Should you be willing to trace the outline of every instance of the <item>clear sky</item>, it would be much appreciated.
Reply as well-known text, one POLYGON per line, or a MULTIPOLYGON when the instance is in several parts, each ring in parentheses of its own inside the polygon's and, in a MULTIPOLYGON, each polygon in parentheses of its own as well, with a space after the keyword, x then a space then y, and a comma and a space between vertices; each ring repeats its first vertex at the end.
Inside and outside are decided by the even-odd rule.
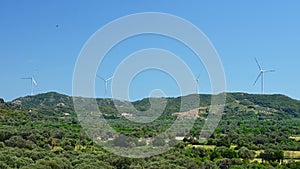
MULTIPOLYGON (((6 0, 0 0, 0 74, 1 80, 0 97, 8 101, 18 97, 28 95, 30 91, 30 82, 19 78, 34 76, 38 84, 35 93, 41 93, 51 91, 72 95, 72 79, 75 63, 81 49, 90 36, 101 27, 117 18, 127 15, 142 12, 161 12, 176 15, 191 22, 204 32, 213 44, 218 52, 225 70, 228 92, 260 93, 260 82, 256 86, 252 85, 259 71, 253 57, 256 57, 265 69, 275 69, 276 73, 268 73, 265 77, 265 92, 269 94, 278 93, 287 95, 300 100, 300 80, 298 76, 300 72, 300 2, 295 0, 288 1, 274 0, 262 0, 242 1, 238 0, 220 1, 213 0, 209 1, 193 0, 186 1, 174 0, 153 1, 145 0, 92 0, 86 1, 56 0, 48 1, 32 0, 28 1, 6 0)), ((168 50, 178 55, 185 61, 196 76, 200 73, 200 83, 199 87, 200 93, 211 93, 206 71, 201 63, 193 59, 191 52, 179 43, 166 38, 148 35, 148 36, 136 37, 117 46, 108 54, 97 72, 104 77, 109 77, 113 74, 116 67, 126 56, 133 52, 144 48, 155 47, 168 50)), ((154 71, 141 73, 132 81, 130 92, 131 100, 140 99, 148 96, 150 91, 156 88, 162 89, 167 96, 178 96, 178 88, 173 79, 160 72, 154 71)), ((104 97, 104 88, 103 83, 100 79, 96 79, 96 92, 98 97, 104 97)))

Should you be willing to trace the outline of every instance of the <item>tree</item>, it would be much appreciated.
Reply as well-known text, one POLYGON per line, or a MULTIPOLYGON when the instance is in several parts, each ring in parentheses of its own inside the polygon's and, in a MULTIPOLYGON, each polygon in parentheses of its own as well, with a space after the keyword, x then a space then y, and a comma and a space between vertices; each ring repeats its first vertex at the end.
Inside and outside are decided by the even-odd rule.
POLYGON ((223 157, 231 159, 233 158, 237 158, 237 153, 233 150, 229 148, 225 150, 222 154, 223 157))
POLYGON ((2 161, 0 161, 0 168, 3 169, 9 169, 10 168, 7 164, 2 161))
POLYGON ((2 142, 0 142, 0 149, 5 147, 5 144, 2 142))
POLYGON ((98 162, 86 162, 79 164, 75 166, 75 169, 113 169, 113 167, 108 164, 110 163, 102 162, 96 161, 98 162))
POLYGON ((257 163, 259 162, 255 162, 253 163, 252 163, 248 165, 248 169, 265 169, 265 166, 261 164, 257 163))
POLYGON ((269 161, 271 162, 276 161, 280 162, 283 161, 284 157, 284 152, 281 150, 267 150, 264 152, 260 153, 260 156, 264 162, 265 159, 265 161, 269 161))
POLYGON ((158 147, 166 145, 165 144, 165 140, 161 137, 157 136, 157 138, 156 136, 152 142, 152 144, 154 147, 158 147))
POLYGON ((128 137, 124 135, 119 135, 121 136, 117 137, 113 140, 113 144, 116 146, 123 147, 133 147, 137 145, 138 145, 138 140, 135 138, 128 137))
POLYGON ((32 164, 22 167, 22 169, 53 169, 49 166, 43 165, 41 164, 36 163, 32 164))
POLYGON ((168 143, 169 146, 171 147, 175 146, 179 143, 175 138, 171 138, 169 142, 168 143))
POLYGON ((31 158, 25 157, 20 157, 16 159, 15 158, 14 163, 15 167, 20 168, 24 166, 25 166, 29 165, 33 163, 33 160, 31 158))
POLYGON ((220 169, 229 169, 231 165, 231 160, 226 158, 222 158, 224 159, 220 159, 216 161, 217 165, 220 169))
POLYGON ((228 137, 229 136, 222 136, 221 138, 217 139, 216 144, 218 147, 224 146, 229 148, 230 146, 230 141, 228 137))
POLYGON ((275 161, 276 159, 279 163, 283 161, 284 157, 284 152, 281 150, 275 150, 273 154, 274 158, 275 161))
POLYGON ((218 169, 217 165, 213 162, 209 161, 205 161, 204 164, 203 162, 200 168, 205 169, 218 169))
POLYGON ((243 169, 245 168, 241 165, 234 165, 230 166, 230 169, 243 169))
POLYGON ((287 164, 286 165, 288 168, 293 169, 299 169, 300 167, 300 161, 296 162, 290 162, 287 164))
POLYGON ((241 147, 238 151, 238 156, 243 159, 253 159, 255 155, 255 152, 251 150, 249 150, 249 149, 245 147, 241 147))
POLYGON ((193 154, 195 154, 196 156, 203 157, 207 156, 208 153, 207 150, 206 150, 202 148, 196 148, 194 147, 192 148, 193 152, 192 150, 193 154))
POLYGON ((263 152, 261 152, 259 156, 262 158, 262 161, 272 161, 273 159, 273 154, 272 150, 266 150, 263 152))
POLYGON ((214 159, 218 159, 221 158, 221 154, 218 150, 214 150, 210 155, 210 160, 213 161, 214 159))
POLYGON ((56 158, 49 158, 51 159, 47 158, 38 160, 36 163, 39 164, 51 167, 53 169, 71 169, 72 167, 71 168, 71 163, 67 160, 62 158, 58 158, 54 157, 56 158))
POLYGON ((20 136, 12 136, 11 138, 5 141, 5 143, 7 146, 16 147, 23 148, 27 148, 32 149, 34 144, 33 142, 29 141, 28 141, 24 139, 20 136))
POLYGON ((15 132, 14 131, 1 129, 0 132, 0 141, 4 141, 10 138, 11 136, 15 135, 15 132))

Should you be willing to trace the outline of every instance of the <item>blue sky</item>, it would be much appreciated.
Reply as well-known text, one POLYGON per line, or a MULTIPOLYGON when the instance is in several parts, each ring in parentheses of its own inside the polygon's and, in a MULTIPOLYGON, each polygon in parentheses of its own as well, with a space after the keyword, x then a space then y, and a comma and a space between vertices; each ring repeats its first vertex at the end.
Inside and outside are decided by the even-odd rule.
MULTIPOLYGON (((203 1, 197 0, 183 1, 175 0, 153 1, 130 0, 90 1, 63 1, 59 0, 47 1, 41 1, 33 0, 29 1, 1 0, 0 5, 0 19, 1 23, 0 40, 0 75, 1 79, 0 96, 8 101, 18 97, 28 95, 30 90, 30 82, 19 78, 35 76, 38 85, 34 93, 41 93, 51 91, 72 95, 72 79, 75 63, 81 49, 91 35, 106 24, 122 16, 142 12, 160 12, 172 14, 188 20, 204 32, 213 44, 218 52, 225 70, 228 92, 260 93, 260 84, 252 85, 258 73, 257 66, 254 60, 255 56, 265 69, 275 69, 276 73, 268 73, 265 78, 265 92, 269 94, 278 93, 287 95, 300 100, 300 91, 298 87, 300 83, 298 76, 300 72, 300 32, 300 2, 292 1, 266 0, 240 1, 236 0, 224 1, 203 1)), ((126 56, 137 50, 156 47, 168 50, 180 56, 187 64, 196 76, 200 73, 200 82, 199 89, 201 93, 210 93, 210 86, 206 71, 201 62, 197 61, 190 50, 179 43, 163 37, 150 36, 135 37, 117 46, 109 53, 99 67, 98 74, 105 77, 109 77, 113 74, 116 67, 126 56)), ((130 89, 130 97, 134 100, 148 96, 151 90, 159 88, 168 96, 178 96, 179 92, 174 80, 161 72, 155 71, 141 72, 132 82, 130 89)), ((104 86, 100 79, 96 79, 96 92, 98 97, 103 97, 104 86)))

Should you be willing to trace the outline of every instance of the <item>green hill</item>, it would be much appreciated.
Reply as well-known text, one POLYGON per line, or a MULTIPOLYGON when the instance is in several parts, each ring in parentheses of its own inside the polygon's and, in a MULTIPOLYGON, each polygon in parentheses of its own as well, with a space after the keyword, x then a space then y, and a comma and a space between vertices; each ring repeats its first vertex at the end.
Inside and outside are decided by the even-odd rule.
MULTIPOLYGON (((206 166, 224 168, 232 166, 239 166, 246 168, 257 166, 261 168, 272 165, 279 168, 279 163, 274 162, 283 150, 286 158, 297 158, 300 150, 300 101, 281 95, 258 95, 243 93, 228 93, 225 107, 222 118, 214 132, 204 143, 200 143, 198 138, 207 117, 212 95, 194 95, 172 98, 150 98, 161 105, 166 101, 166 107, 161 115, 152 122, 140 124, 127 119, 129 115, 136 116, 151 116, 157 109, 150 109, 150 99, 146 98, 132 103, 133 107, 129 107, 131 102, 111 99, 96 99, 99 108, 107 123, 118 132, 133 138, 129 140, 125 140, 113 135, 109 138, 103 138, 109 144, 115 144, 121 147, 119 151, 130 151, 130 146, 136 145, 142 148, 154 144, 158 146, 166 145, 175 140, 174 135, 164 135, 162 139, 147 143, 139 138, 149 138, 168 129, 177 118, 173 113, 180 113, 180 103, 183 98, 200 97, 200 103, 190 101, 188 108, 199 110, 194 126, 188 135, 184 136, 181 131, 174 133, 178 137, 184 137, 184 140, 168 152, 158 156, 145 159, 132 159, 119 157, 108 152, 100 147, 84 132, 85 128, 81 126, 73 107, 72 97, 53 92, 31 96, 22 97, 6 103, 0 98, 0 168, 98 168, 102 166, 106 168, 156 168, 169 168, 205 168, 206 166), (244 152, 256 151, 258 155, 263 152, 262 158, 270 157, 269 163, 263 164, 247 162, 245 154, 238 154, 244 152), (263 156, 270 151, 271 155, 263 156)), ((280 165, 280 167, 291 168, 299 168, 300 164, 296 162, 291 162, 280 165)), ((96 114, 93 119, 100 118, 96 114)))

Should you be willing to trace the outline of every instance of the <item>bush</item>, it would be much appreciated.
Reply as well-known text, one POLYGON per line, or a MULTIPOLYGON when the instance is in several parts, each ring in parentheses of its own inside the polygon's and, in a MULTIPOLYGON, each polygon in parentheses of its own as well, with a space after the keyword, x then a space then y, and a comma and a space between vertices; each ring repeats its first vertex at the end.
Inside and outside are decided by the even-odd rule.
POLYGON ((138 140, 135 138, 128 137, 123 135, 120 135, 120 136, 116 138, 113 140, 113 144, 116 146, 123 147, 133 147, 137 145, 138 145, 138 140))
POLYGON ((2 161, 0 161, 0 168, 3 169, 9 169, 9 166, 5 163, 2 161))
POLYGON ((165 140, 161 137, 155 137, 153 141, 152 140, 152 145, 155 147, 164 146, 165 144, 165 140))
POLYGON ((18 159, 14 160, 14 163, 15 167, 21 168, 21 167, 29 165, 33 163, 33 160, 31 158, 25 157, 19 157, 21 158, 16 158, 18 159))
POLYGON ((34 163, 36 164, 31 164, 27 166, 22 167, 21 169, 53 169, 49 166, 48 166, 40 164, 34 163))
POLYGON ((200 168, 205 169, 218 169, 217 165, 213 162, 209 161, 205 161, 204 164, 203 162, 200 168))
POLYGON ((255 155, 255 152, 251 150, 249 150, 249 149, 245 147, 241 147, 238 152, 239 157, 243 159, 253 159, 255 155))
POLYGON ((13 147, 26 148, 31 149, 35 146, 32 145, 35 144, 30 141, 28 141, 24 139, 20 136, 14 136, 9 139, 5 141, 5 144, 8 146, 13 147))
POLYGON ((4 148, 5 146, 4 142, 0 142, 0 148, 4 148))
POLYGON ((54 158, 50 159, 46 158, 48 159, 42 159, 37 161, 37 164, 39 164, 51 167, 53 169, 70 169, 72 168, 71 164, 68 160, 64 159, 54 158))
POLYGON ((233 158, 237 158, 237 153, 233 150, 229 148, 225 150, 222 154, 223 157, 231 159, 233 158))
POLYGON ((101 162, 87 162, 79 164, 74 167, 76 169, 112 169, 115 167, 110 166, 109 163, 101 162))

